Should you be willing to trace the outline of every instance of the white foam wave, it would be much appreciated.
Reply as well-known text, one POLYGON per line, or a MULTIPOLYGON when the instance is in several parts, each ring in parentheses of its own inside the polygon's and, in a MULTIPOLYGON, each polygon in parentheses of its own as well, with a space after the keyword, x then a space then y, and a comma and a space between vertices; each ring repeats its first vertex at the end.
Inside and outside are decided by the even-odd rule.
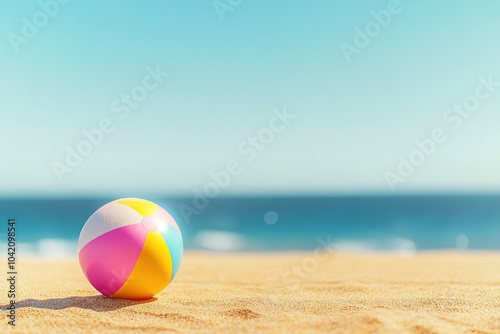
POLYGON ((221 231, 200 231, 195 238, 195 242, 197 246, 205 249, 217 251, 236 251, 241 250, 245 248, 246 244, 245 240, 243 236, 239 234, 221 231))
POLYGON ((416 253, 417 249, 415 242, 409 239, 399 238, 393 238, 395 239, 379 240, 365 240, 361 241, 357 240, 341 240, 334 242, 329 246, 333 249, 341 252, 360 253, 368 253, 385 252, 399 255, 408 256, 414 255, 416 253))
MULTIPOLYGON (((16 257, 18 260, 29 259, 72 259, 76 258, 78 249, 77 245, 77 241, 74 241, 62 239, 42 239, 34 243, 18 243, 16 246, 16 257)), ((4 242, 0 242, 0 257, 5 259, 7 254, 7 244, 4 242)))

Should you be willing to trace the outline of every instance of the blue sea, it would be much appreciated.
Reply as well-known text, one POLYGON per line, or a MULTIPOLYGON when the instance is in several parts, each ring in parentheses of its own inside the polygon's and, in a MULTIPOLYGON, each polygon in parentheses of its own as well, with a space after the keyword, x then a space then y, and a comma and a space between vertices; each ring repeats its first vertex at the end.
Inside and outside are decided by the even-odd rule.
MULTIPOLYGON (((477 250, 500 250, 500 196, 452 196, 354 197, 255 197, 217 198, 210 200, 207 206, 199 210, 194 207, 191 198, 147 198, 162 206, 174 216, 182 231, 186 249, 220 252, 289 251, 304 251, 327 247, 343 251, 375 252, 379 251, 409 254, 419 251, 464 249, 477 250), (191 207, 197 211, 189 216, 179 208, 183 205, 191 207)), ((76 255, 78 237, 81 229, 91 213, 114 198, 0 199, 0 217, 4 227, 0 227, 1 247, 6 248, 7 218, 15 218, 17 222, 17 242, 20 256, 31 257, 71 257, 76 255)))

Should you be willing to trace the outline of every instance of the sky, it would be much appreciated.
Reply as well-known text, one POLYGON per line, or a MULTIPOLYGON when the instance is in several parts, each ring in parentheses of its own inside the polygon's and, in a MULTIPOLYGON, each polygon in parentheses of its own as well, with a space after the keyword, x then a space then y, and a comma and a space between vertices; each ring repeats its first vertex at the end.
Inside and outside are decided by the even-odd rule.
POLYGON ((370 1, 266 1, 262 0, 122 1, 1 1, 0 6, 0 158, 0 196, 72 196, 89 195, 124 196, 149 194, 188 195, 205 189, 219 174, 218 193, 226 195, 281 194, 399 194, 429 192, 494 192, 500 189, 500 87, 494 82, 500 82, 499 1, 465 2, 412 0, 370 1), (452 110, 454 106, 467 103, 472 112, 452 110), (95 145, 84 134, 93 133, 95 145))

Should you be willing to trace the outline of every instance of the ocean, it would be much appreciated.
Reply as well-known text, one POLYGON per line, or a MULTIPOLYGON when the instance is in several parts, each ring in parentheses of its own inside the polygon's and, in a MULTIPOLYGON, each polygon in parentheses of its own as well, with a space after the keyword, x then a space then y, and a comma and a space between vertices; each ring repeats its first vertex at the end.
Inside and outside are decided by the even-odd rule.
MULTIPOLYGON (((211 199, 204 208, 194 208, 192 198, 147 198, 162 206, 174 216, 182 231, 186 250, 196 250, 233 252, 288 251, 308 251, 327 247, 334 250, 358 252, 375 252, 379 251, 409 254, 419 251, 436 250, 500 250, 500 196, 457 196, 339 197, 251 197, 219 198, 211 199), (194 210, 185 211, 188 206, 194 210)), ((2 249, 6 248, 8 218, 15 218, 17 223, 17 241, 19 256, 30 257, 55 258, 76 256, 78 236, 83 225, 93 212, 114 198, 88 198, 78 199, 69 198, 65 199, 0 199, 0 216, 3 228, 0 224, 0 241, 2 249)))

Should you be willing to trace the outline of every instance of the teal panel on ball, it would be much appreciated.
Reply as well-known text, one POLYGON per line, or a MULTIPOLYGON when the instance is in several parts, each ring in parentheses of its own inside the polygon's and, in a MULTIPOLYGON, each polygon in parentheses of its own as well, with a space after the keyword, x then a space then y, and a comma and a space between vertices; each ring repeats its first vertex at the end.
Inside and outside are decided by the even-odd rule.
POLYGON ((183 252, 183 241, 181 233, 176 228, 169 224, 164 224, 165 228, 161 228, 159 231, 163 237, 168 246, 171 255, 172 261, 172 275, 171 279, 172 281, 179 269, 182 260, 183 252))

